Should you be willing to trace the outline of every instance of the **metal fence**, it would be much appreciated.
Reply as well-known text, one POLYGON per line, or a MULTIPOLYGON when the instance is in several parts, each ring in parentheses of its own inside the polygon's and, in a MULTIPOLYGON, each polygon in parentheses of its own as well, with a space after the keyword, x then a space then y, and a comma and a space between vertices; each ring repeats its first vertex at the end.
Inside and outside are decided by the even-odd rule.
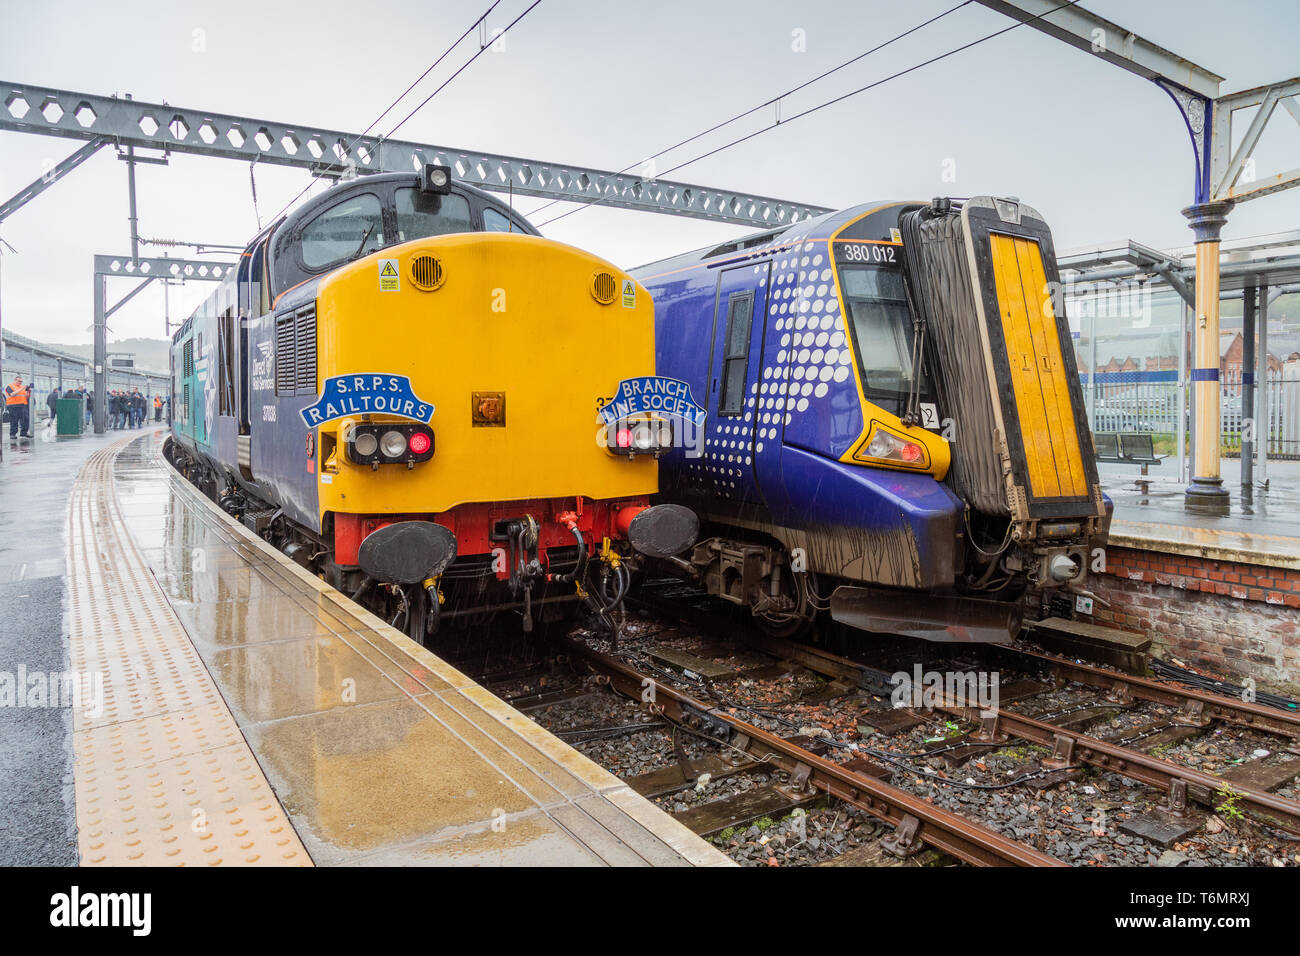
MULTIPOLYGON (((3 359, 0 363, 0 387, 12 380, 15 375, 22 375, 26 383, 35 386, 35 396, 33 408, 38 421, 47 415, 46 397, 53 388, 84 388, 93 392, 94 378, 90 361, 80 356, 44 344, 8 330, 3 330, 3 359)), ((167 373, 110 366, 107 371, 106 388, 111 391, 137 388, 150 395, 157 393, 166 396, 170 388, 167 373)))
MULTIPOLYGON (((1183 417, 1182 435, 1190 433, 1192 394, 1187 382, 1180 382, 1176 371, 1098 373, 1095 383, 1088 374, 1081 375, 1093 432, 1144 432, 1169 441, 1176 448, 1180 406, 1183 417)), ((1291 363, 1269 373, 1265 386, 1255 385, 1254 433, 1257 447, 1262 447, 1266 435, 1269 458, 1300 459, 1300 363, 1291 363)), ((1242 372, 1232 368, 1224 371, 1221 382, 1221 444, 1225 455, 1239 455, 1244 427, 1242 372)))

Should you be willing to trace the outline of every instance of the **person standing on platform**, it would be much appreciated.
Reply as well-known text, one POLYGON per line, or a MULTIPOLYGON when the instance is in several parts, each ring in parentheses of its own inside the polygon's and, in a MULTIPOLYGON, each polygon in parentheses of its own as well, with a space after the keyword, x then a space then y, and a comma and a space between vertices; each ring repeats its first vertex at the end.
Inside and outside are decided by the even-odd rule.
POLYGON ((160 394, 156 393, 153 400, 154 412, 154 420, 156 424, 161 421, 162 413, 162 399, 160 394))
POLYGON ((84 401, 85 417, 85 428, 91 427, 93 423, 94 400, 93 396, 90 392, 83 388, 81 394, 84 401))
POLYGON ((47 397, 46 404, 49 411, 49 419, 57 423, 57 406, 60 396, 59 389, 55 386, 47 397))
POLYGON ((22 376, 18 375, 4 390, 6 408, 10 417, 10 440, 15 440, 19 435, 30 437, 29 407, 33 390, 32 386, 23 384, 22 376))

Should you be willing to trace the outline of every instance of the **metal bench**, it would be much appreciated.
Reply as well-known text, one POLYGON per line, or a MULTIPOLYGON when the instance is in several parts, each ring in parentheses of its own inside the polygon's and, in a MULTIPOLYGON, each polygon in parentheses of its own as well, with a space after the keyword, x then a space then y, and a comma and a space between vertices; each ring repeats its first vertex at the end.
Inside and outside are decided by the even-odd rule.
POLYGON ((1147 433, 1094 433, 1097 462, 1137 464, 1141 466, 1141 476, 1147 476, 1149 466, 1160 464, 1167 455, 1157 455, 1154 451, 1152 434, 1147 433))
POLYGON ((1120 463, 1124 461, 1120 454, 1119 442, 1117 433, 1094 433, 1094 441, 1096 452, 1096 458, 1097 462, 1120 463))

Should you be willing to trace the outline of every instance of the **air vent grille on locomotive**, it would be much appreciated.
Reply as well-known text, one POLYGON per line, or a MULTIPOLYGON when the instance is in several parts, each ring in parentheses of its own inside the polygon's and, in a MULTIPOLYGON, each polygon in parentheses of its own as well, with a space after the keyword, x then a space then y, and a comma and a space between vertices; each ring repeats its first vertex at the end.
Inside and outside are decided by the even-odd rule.
POLYGON ((606 271, 597 271, 593 277, 591 291, 593 296, 600 304, 607 305, 612 304, 616 297, 618 285, 613 275, 606 271))
POLYGON ((445 276, 441 263, 436 257, 429 255, 418 255, 411 261, 410 272, 412 283, 418 288, 425 291, 431 291, 439 287, 444 280, 445 276))
POLYGON ((286 313, 276 316, 275 362, 276 394, 315 394, 317 373, 316 338, 316 312, 314 303, 286 313))

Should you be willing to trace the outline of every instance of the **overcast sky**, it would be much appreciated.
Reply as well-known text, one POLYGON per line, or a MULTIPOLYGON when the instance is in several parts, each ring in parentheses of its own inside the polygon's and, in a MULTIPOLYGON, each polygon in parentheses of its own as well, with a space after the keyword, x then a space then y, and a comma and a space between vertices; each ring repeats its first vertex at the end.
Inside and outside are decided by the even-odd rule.
MULTIPOLYGON (((1018 196, 1046 214, 1060 250, 1129 237, 1160 247, 1186 246, 1192 237, 1179 211, 1193 199, 1189 137, 1171 100, 1154 85, 1023 27, 682 169, 667 177, 837 207, 873 200, 987 193, 1018 196)), ((669 0, 651 3, 544 0, 504 38, 504 51, 486 53, 400 130, 400 138, 616 169, 630 165, 850 58, 954 5, 958 0, 802 2, 669 0)), ((144 2, 121 5, 0 0, 0 79, 108 95, 131 92, 137 99, 351 131, 364 129, 491 1, 342 3, 144 2)), ((107 149, 3 223, 0 235, 18 251, 3 257, 4 327, 50 342, 88 342, 91 335, 93 253, 128 253, 126 166, 107 149)), ((1084 0, 1087 7, 1225 77, 1224 93, 1300 74, 1300 6, 1292 0, 1254 0, 1227 5, 1212 0, 1084 0)), ((182 155, 163 166, 138 167, 140 232, 144 237, 243 244, 257 229, 247 163, 182 155)), ((587 248, 627 267, 749 231, 741 227, 592 207, 542 229, 547 235, 587 248)), ((1004 17, 971 2, 935 24, 784 101, 784 117, 1006 26, 1004 17)), ((11 195, 79 145, 73 140, 0 132, 0 194, 11 195)), ((1300 190, 1244 204, 1232 213, 1225 235, 1234 238, 1300 227, 1300 190)), ((1300 167, 1300 129, 1279 109, 1255 156, 1260 175, 1300 167)), ((113 316, 111 338, 163 335, 163 290, 151 287, 113 316)), ((308 183, 303 171, 260 165, 256 171, 260 214, 270 216, 308 183)), ((655 161, 661 171, 772 120, 771 109, 655 161)), ((478 48, 475 35, 415 90, 400 118, 478 48)), ((195 282, 171 292, 172 317, 184 317, 212 287, 195 282)), ((503 28, 529 0, 503 0, 488 21, 503 28)), ((112 280, 110 302, 132 288, 126 280, 112 280)), ((537 209, 541 200, 519 199, 521 211, 537 209)), ((571 208, 553 205, 534 222, 571 208)))

